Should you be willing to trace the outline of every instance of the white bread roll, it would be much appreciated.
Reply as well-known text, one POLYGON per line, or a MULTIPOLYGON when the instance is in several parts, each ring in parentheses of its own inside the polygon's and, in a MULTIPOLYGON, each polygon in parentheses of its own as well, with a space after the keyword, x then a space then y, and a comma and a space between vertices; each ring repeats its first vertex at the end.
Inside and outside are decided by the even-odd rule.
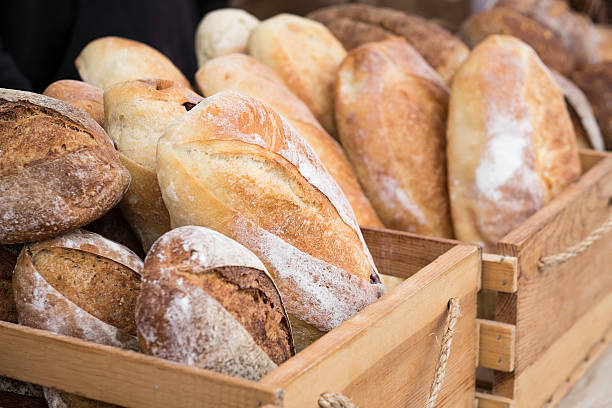
POLYGON ((264 21, 254 29, 249 40, 249 54, 270 67, 283 79, 291 91, 301 99, 310 109, 320 123, 332 136, 336 136, 336 129, 333 110, 333 88, 336 72, 340 64, 346 55, 346 51, 341 44, 324 25, 312 20, 288 14, 281 14, 264 21))
POLYGON ((581 173, 575 136, 562 92, 550 73, 531 48, 519 40, 508 36, 491 36, 474 49, 455 77, 452 87, 449 110, 447 151, 452 218, 456 237, 460 240, 482 244, 490 251, 500 239, 548 202, 581 173))
POLYGON ((157 141, 167 126, 202 100, 200 96, 175 82, 157 79, 145 79, 122 82, 112 87, 104 93, 105 129, 114 142, 119 153, 119 157, 132 176, 132 182, 120 204, 123 214, 138 236, 146 253, 155 240, 170 229, 170 220, 162 199, 155 170, 155 164, 157 141))
POLYGON ((120 82, 145 78, 159 78, 174 81, 186 87, 190 88, 190 83, 173 63, 164 55, 150 46, 140 42, 118 37, 102 37, 91 42, 83 49, 74 62, 82 80, 105 90, 120 82))
POLYGON ((215 10, 206 14, 199 24, 195 36, 195 50, 198 63, 198 67, 202 67, 208 60, 221 56, 236 53, 247 53, 248 40, 252 30, 259 24, 259 20, 244 10, 227 8, 215 10))
POLYGON ((170 215, 172 226, 199 225, 218 231, 247 247, 261 259, 275 279, 293 324, 296 346, 299 350, 327 331, 332 329, 378 298, 384 291, 377 271, 346 198, 307 143, 280 115, 256 99, 230 91, 224 91, 209 97, 169 126, 158 142, 157 171, 163 198, 170 215))

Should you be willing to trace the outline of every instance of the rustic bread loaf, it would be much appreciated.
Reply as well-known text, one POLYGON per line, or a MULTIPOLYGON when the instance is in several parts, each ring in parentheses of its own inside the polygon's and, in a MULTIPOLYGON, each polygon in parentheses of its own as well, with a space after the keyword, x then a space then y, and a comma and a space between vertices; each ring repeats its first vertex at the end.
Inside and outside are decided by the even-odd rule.
MULTIPOLYGON (((49 240, 25 246, 18 258, 13 277, 13 286, 19 323, 28 326, 103 344, 124 348, 137 349, 136 330, 134 316, 136 301, 140 286, 140 275, 143 265, 141 260, 128 249, 96 234, 80 230, 76 230, 68 234, 49 240)), ((50 406, 65 407, 75 406, 96 407, 100 403, 52 389, 45 389, 45 396, 50 406)))
POLYGON ((346 55, 344 48, 326 27, 317 22, 297 16, 286 14, 281 14, 264 21, 253 30, 250 37, 248 46, 249 54, 270 67, 283 79, 291 91, 305 103, 320 123, 332 136, 336 136, 333 108, 333 86, 337 69, 346 55))
POLYGON ((443 80, 407 42, 399 37, 381 42, 365 44, 351 51, 339 69, 336 85, 336 114, 340 138, 356 170, 360 182, 386 227, 429 235, 450 237, 452 234, 446 182, 445 151, 445 128, 448 99, 448 90, 443 80))
POLYGON ((309 18, 319 21, 327 26, 336 37, 340 40, 348 51, 365 43, 380 41, 393 37, 402 37, 415 48, 418 53, 436 70, 446 83, 450 83, 454 74, 469 53, 468 48, 456 37, 436 24, 414 15, 410 15, 400 11, 363 4, 345 4, 321 9, 309 14, 309 18))
POLYGON ((22 245, 16 244, 14 245, 0 245, 0 320, 13 323, 17 323, 17 317, 15 304, 13 295, 12 282, 12 274, 22 245))
POLYGON ((606 61, 588 66, 583 69, 572 74, 572 80, 583 90, 591 104, 607 148, 612 151, 612 61, 606 61))
POLYGON ((460 36, 465 43, 472 48, 490 35, 499 34, 510 35, 520 39, 532 47, 541 59, 548 67, 565 75, 571 72, 574 64, 571 56, 567 53, 563 44, 556 34, 549 28, 535 20, 524 15, 515 10, 504 7, 496 7, 473 15, 462 24, 460 31, 460 36))
POLYGON ((81 81, 71 80, 60 80, 51 84, 44 90, 43 95, 58 99, 68 103, 75 107, 80 109, 92 117, 100 126, 104 126, 104 112, 103 93, 102 89, 81 81))
POLYGON ((217 232, 197 226, 185 226, 170 231, 157 240, 145 260, 142 290, 137 302, 136 319, 141 349, 149 354, 190 365, 256 381, 288 359, 294 352, 290 323, 277 288, 261 262, 254 254, 240 244, 217 232))
POLYGON ((116 204, 128 187, 130 179, 129 173, 121 164, 111 141, 106 133, 90 116, 66 103, 49 97, 21 91, 0 89, 0 243, 28 242, 53 237, 86 224, 100 217, 116 204))
POLYGON ((209 60, 217 57, 235 53, 247 53, 248 40, 252 30, 259 24, 259 20, 255 17, 243 10, 227 8, 215 10, 206 14, 199 24, 195 36, 195 49, 199 67, 201 67, 209 60))
POLYGON ((595 29, 598 35, 598 42, 597 46, 598 50, 598 54, 602 62, 603 61, 612 61, 612 26, 608 25, 598 24, 600 25, 595 25, 595 29))
POLYGON ((75 61, 76 67, 82 80, 105 90, 120 82, 145 78, 159 78, 174 81, 186 87, 190 87, 190 83, 173 63, 163 54, 151 47, 143 43, 119 37, 103 37, 90 42, 81 52, 75 61))
POLYGON ((281 114, 310 145, 342 190, 349 201, 360 225, 376 227, 382 227, 382 224, 362 190, 353 169, 340 145, 323 129, 306 105, 290 91, 280 78, 268 67, 249 56, 240 54, 234 54, 217 58, 206 63, 196 74, 196 82, 204 95, 208 96, 224 90, 233 90, 257 98, 281 114))
POLYGON ((169 215, 163 203, 155 171, 155 162, 157 142, 167 125, 185 113, 203 99, 192 91, 172 81, 156 79, 144 79, 119 83, 104 92, 105 129, 113 140, 119 152, 119 157, 132 176, 132 182, 120 205, 124 215, 137 234, 146 252, 157 238, 170 229, 169 215))
POLYGON ((489 251, 508 232, 526 219, 556 195, 580 173, 580 165, 574 133, 561 91, 550 73, 531 48, 519 40, 508 36, 491 36, 476 47, 458 72, 453 82, 450 100, 447 135, 448 181, 454 230, 459 240, 483 244, 489 251))
POLYGON ((172 226, 199 225, 216 230, 246 246, 261 259, 275 279, 292 322, 296 346, 299 350, 319 336, 335 327, 378 298, 383 290, 377 271, 347 200, 308 144, 279 114, 256 99, 230 91, 224 91, 209 97, 168 127, 158 143, 157 170, 162 194, 170 215, 172 226))

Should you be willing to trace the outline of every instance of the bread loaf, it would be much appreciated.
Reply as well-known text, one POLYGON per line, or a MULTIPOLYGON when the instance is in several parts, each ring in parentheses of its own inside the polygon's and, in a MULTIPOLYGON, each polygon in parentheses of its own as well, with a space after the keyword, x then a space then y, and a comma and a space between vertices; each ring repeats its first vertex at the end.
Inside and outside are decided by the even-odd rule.
POLYGON ((548 67, 565 75, 571 72, 574 64, 573 59, 567 52, 559 37, 549 28, 534 20, 512 9, 504 7, 496 7, 470 16, 461 26, 460 35, 467 45, 473 48, 490 35, 498 34, 511 35, 525 42, 533 48, 541 59, 548 67))
POLYGON ((155 162, 157 142, 167 125, 185 113, 203 99, 188 89, 171 81, 154 79, 121 82, 104 92, 105 117, 106 117, 105 129, 116 144, 122 162, 131 173, 132 182, 120 205, 125 217, 135 230, 146 252, 157 238, 170 229, 170 220, 162 199, 155 171, 155 162))
POLYGON ((252 30, 259 24, 259 20, 255 17, 243 10, 227 8, 215 10, 206 14, 199 24, 195 36, 195 49, 199 67, 201 67, 209 60, 217 57, 235 53, 247 53, 248 40, 252 30))
POLYGON ((309 14, 308 17, 325 24, 342 43, 346 49, 350 50, 366 43, 380 41, 394 37, 403 37, 436 70, 446 83, 450 83, 454 74, 469 53, 468 48, 456 37, 436 24, 414 15, 410 15, 400 11, 363 4, 345 4, 321 9, 309 14))
POLYGON ((612 26, 608 25, 598 24, 600 25, 595 25, 595 29, 598 35, 598 54, 601 61, 612 61, 612 26))
POLYGON ((256 381, 290 357, 294 351, 291 327, 277 288, 260 260, 245 247, 217 232, 197 226, 185 226, 170 231, 155 242, 145 261, 142 290, 137 302, 136 319, 141 349, 149 354, 186 364, 256 381))
MULTIPOLYGON (((50 240, 24 246, 18 259, 13 278, 13 286, 19 323, 28 326, 103 344, 124 348, 137 349, 136 330, 134 316, 136 300, 140 286, 140 273, 142 269, 142 261, 128 249, 96 234, 80 230, 50 240)), ((45 397, 51 407, 97 407, 100 403, 52 389, 45 389, 45 397)))
POLYGON ((366 193, 386 227, 437 236, 452 236, 446 181, 445 154, 445 130, 448 89, 441 78, 405 40, 398 38, 375 43, 368 43, 351 51, 339 69, 336 85, 336 114, 340 138, 353 164, 366 193))
POLYGON ((550 73, 531 48, 519 40, 508 36, 491 36, 474 49, 455 77, 451 92, 447 136, 449 186, 453 224, 456 237, 460 240, 482 244, 490 251, 499 240, 549 201, 580 174, 580 164, 572 126, 561 91, 550 73))
POLYGON ((66 102, 90 115, 100 126, 104 126, 104 115, 103 92, 100 88, 81 81, 71 80, 60 80, 50 84, 42 94, 66 102))
POLYGON ((596 118, 601 130, 607 149, 612 150, 612 61, 606 61, 588 66, 581 70, 573 73, 572 80, 583 90, 592 106, 596 118))
POLYGON ((13 272, 21 246, 17 244, 18 245, 0 245, 0 320, 13 323, 17 323, 17 318, 12 286, 12 278, 13 272))
POLYGON ((337 69, 346 55, 344 48, 325 26, 317 22, 297 16, 286 14, 281 14, 264 21, 253 30, 248 45, 249 54, 270 67, 283 79, 291 91, 305 103, 320 123, 332 136, 336 136, 333 108, 333 86, 337 69))
POLYGON ((145 78, 159 78, 174 81, 186 87, 190 87, 189 82, 173 63, 164 55, 148 45, 135 41, 118 37, 103 37, 90 42, 81 52, 75 61, 76 67, 82 80, 93 85, 105 90, 120 82, 145 78))
POLYGON ((335 327, 378 298, 383 290, 378 274, 347 200, 310 147, 279 114, 254 98, 228 90, 211 96, 169 126, 158 142, 157 171, 162 194, 170 215, 172 226, 199 225, 213 229, 237 241, 255 253, 267 267, 279 288, 292 323, 296 348, 300 350, 319 336, 335 327))
POLYGON ((111 141, 106 133, 90 116, 66 103, 49 97, 15 90, 0 89, 0 243, 28 242, 53 237, 84 225, 100 217, 117 203, 127 188, 130 180, 129 172, 122 166, 111 141))
POLYGON ((119 206, 115 206, 100 218, 84 226, 83 229, 95 233, 115 242, 125 246, 142 258, 146 255, 138 238, 132 228, 126 220, 121 211, 119 206))
POLYGON ((380 220, 362 190, 353 169, 340 145, 322 128, 306 105, 290 91, 279 77, 269 67, 246 55, 235 54, 227 56, 219 57, 206 63, 196 74, 196 82, 205 97, 224 90, 233 90, 257 98, 281 114, 310 145, 342 190, 349 201, 360 225, 376 227, 382 227, 380 220))

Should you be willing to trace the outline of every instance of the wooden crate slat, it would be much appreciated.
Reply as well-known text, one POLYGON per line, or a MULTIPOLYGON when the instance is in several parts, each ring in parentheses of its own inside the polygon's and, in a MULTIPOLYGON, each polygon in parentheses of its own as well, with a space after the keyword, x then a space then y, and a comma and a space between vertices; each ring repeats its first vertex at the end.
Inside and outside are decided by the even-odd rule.
POLYGON ((485 253, 483 254, 482 277, 482 288, 492 290, 499 292, 512 293, 516 292, 518 288, 518 261, 516 257, 485 253))
POLYGON ((514 371, 515 349, 515 326, 510 324, 481 319, 477 319, 477 323, 479 330, 479 365, 483 367, 489 368, 500 371, 509 372, 514 371))
POLYGON ((515 408, 514 401, 508 398, 498 396, 480 392, 476 392, 476 397, 478 405, 478 408, 515 408))

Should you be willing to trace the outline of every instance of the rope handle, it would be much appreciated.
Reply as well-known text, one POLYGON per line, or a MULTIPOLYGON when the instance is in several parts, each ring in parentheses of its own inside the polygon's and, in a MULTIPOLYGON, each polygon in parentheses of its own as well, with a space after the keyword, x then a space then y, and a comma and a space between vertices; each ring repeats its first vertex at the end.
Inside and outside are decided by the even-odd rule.
POLYGON ((538 270, 542 271, 545 268, 558 265, 566 262, 576 257, 586 251, 591 246, 600 239, 608 232, 612 229, 612 216, 610 216, 606 222, 593 231, 585 238, 577 244, 572 246, 563 252, 540 258, 537 263, 538 270))

